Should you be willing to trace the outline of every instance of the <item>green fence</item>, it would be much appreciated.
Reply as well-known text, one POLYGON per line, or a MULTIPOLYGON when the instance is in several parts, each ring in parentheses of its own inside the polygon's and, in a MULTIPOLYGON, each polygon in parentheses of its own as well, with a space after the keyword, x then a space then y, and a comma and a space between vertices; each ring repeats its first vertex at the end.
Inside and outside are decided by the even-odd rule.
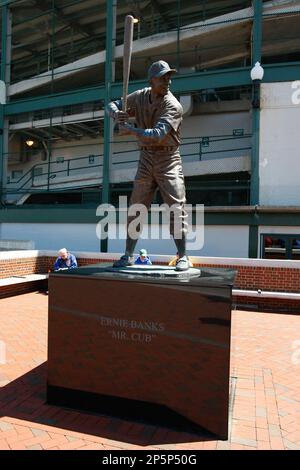
MULTIPOLYGON (((33 165, 26 173, 16 180, 9 179, 6 186, 6 193, 18 195, 41 192, 58 191, 66 191, 93 186, 102 185, 103 154, 91 154, 74 158, 66 158, 57 154, 52 161, 33 165)), ((243 134, 243 130, 234 130, 237 135, 203 136, 196 136, 182 139, 182 143, 180 148, 183 164, 192 163, 202 165, 198 162, 206 162, 206 172, 218 162, 219 173, 223 173, 226 159, 230 159, 237 163, 236 171, 240 171, 238 163, 242 157, 250 158, 251 150, 251 134, 243 134)), ((117 150, 113 153, 111 170, 126 169, 136 170, 139 157, 139 150, 133 141, 123 142, 122 146, 130 145, 131 149, 127 150, 117 150)), ((120 145, 120 142, 115 142, 111 145, 120 145)), ((72 153, 72 146, 67 149, 72 153)))

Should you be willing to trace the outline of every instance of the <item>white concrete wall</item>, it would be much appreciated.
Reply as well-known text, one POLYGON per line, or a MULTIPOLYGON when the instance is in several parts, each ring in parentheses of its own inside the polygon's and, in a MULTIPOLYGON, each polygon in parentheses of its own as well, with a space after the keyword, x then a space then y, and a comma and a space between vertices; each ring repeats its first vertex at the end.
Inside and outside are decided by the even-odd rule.
POLYGON ((99 251, 100 243, 96 235, 95 224, 55 224, 47 223, 43 224, 33 223, 1 223, 1 238, 6 239, 12 239, 16 240, 20 239, 25 240, 32 240, 34 243, 34 249, 44 249, 57 250, 62 247, 66 247, 71 250, 79 250, 83 251, 88 250, 95 251, 99 251))
POLYGON ((191 251, 191 255, 200 256, 227 257, 242 257, 248 258, 249 231, 248 226, 237 225, 233 226, 228 225, 226 226, 209 225, 205 226, 204 237, 204 245, 202 250, 196 250, 193 254, 191 251))
POLYGON ((222 113, 202 114, 189 116, 183 119, 182 128, 182 137, 189 137, 199 135, 203 136, 222 135, 232 135, 233 129, 244 129, 245 133, 251 133, 251 120, 249 112, 238 112, 226 113, 222 113))
MULTIPOLYGON (((62 247, 66 247, 70 250, 77 251, 100 251, 100 242, 96 234, 96 224, 48 224, 26 223, 1 223, 0 228, 1 238, 5 239, 24 240, 32 240, 34 243, 34 249, 43 250, 57 250, 62 247)), ((203 249, 189 250, 189 254, 192 256, 248 257, 248 226, 206 226, 204 229, 204 244, 203 249)), ((149 253, 162 254, 176 254, 176 249, 173 239, 157 240, 151 240, 147 239, 139 239, 136 249, 146 248, 149 253)), ((108 244, 108 248, 109 252, 122 253, 125 247, 125 238, 119 239, 114 239, 110 236, 108 244)), ((166 227, 163 232, 168 236, 168 228, 166 227)), ((154 233, 157 233, 157 226, 153 226, 154 233)), ((114 226, 111 226, 111 236, 114 230, 114 226)), ((123 237, 125 232, 123 227, 123 237)))
MULTIPOLYGON (((262 84, 261 95, 260 144, 259 170, 260 172, 260 205, 277 205, 281 206, 290 205, 300 205, 300 182, 299 178, 300 168, 300 99, 296 100, 300 95, 296 88, 292 88, 293 82, 281 82, 279 83, 270 83, 262 84)), ((300 87, 300 82, 298 82, 298 91, 300 87)))
MULTIPOLYGON (((24 162, 20 161, 21 155, 21 151, 20 149, 20 154, 18 159, 14 152, 14 147, 13 150, 10 147, 10 152, 14 153, 14 154, 11 160, 9 157, 8 166, 8 175, 11 175, 12 170, 22 170, 24 174, 28 172, 34 165, 39 164, 45 164, 45 161, 42 160, 42 152, 39 152, 35 154, 30 156, 29 160, 24 162)), ((47 165, 44 165, 45 168, 47 168, 47 165)))

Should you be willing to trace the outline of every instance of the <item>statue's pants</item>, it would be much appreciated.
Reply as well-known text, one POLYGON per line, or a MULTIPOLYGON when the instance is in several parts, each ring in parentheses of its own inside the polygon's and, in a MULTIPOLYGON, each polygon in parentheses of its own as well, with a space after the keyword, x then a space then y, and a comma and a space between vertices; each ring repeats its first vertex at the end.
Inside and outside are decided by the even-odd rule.
MULTIPOLYGON (((143 204, 148 210, 153 200, 154 193, 158 186, 164 202, 170 209, 168 217, 170 217, 170 233, 173 237, 180 255, 185 254, 185 242, 187 230, 187 215, 185 208, 186 197, 184 179, 182 168, 182 164, 179 150, 167 153, 163 150, 141 150, 140 159, 129 206, 129 212, 127 224, 127 234, 126 253, 132 255, 138 236, 135 240, 132 231, 136 229, 135 223, 132 224, 140 215, 137 211, 135 215, 130 214, 130 210, 136 211, 136 207, 131 207, 136 204, 143 204)), ((140 226, 140 232, 143 227, 140 226)))

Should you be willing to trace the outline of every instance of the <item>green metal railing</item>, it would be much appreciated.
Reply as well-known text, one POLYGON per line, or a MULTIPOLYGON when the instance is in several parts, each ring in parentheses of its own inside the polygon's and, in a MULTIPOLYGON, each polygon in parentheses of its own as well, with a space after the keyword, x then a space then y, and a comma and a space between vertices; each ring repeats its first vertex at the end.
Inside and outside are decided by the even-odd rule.
MULTIPOLYGON (((67 158, 56 155, 53 161, 42 163, 38 163, 33 166, 23 175, 16 181, 9 181, 6 186, 6 194, 22 194, 54 191, 53 187, 56 186, 55 191, 66 191, 79 187, 83 188, 102 184, 103 154, 89 154, 91 155, 73 158, 67 158), (66 184, 78 181, 78 179, 80 184, 76 186, 66 186, 66 184), (58 185, 63 185, 63 188, 57 188, 58 185), (88 178, 89 182, 84 180, 88 178)), ((242 156, 250 156, 251 150, 251 134, 246 134, 235 136, 229 135, 211 136, 197 136, 182 139, 182 143, 180 149, 183 163, 205 161, 212 161, 218 159, 225 159, 231 157, 238 159, 242 156)), ((132 148, 128 150, 113 152, 112 169, 120 168, 122 165, 129 169, 136 167, 139 157, 139 148, 132 148), (124 159, 119 160, 123 155, 124 159)), ((128 141, 127 143, 134 145, 134 141, 128 141)))
MULTIPOLYGON (((61 73, 58 68, 95 53, 105 50, 106 35, 104 26, 100 27, 102 33, 93 33, 93 26, 91 30, 92 36, 82 34, 76 37, 72 31, 72 21, 79 25, 87 23, 93 15, 97 14, 105 8, 105 4, 101 3, 83 8, 84 0, 65 2, 61 9, 67 11, 71 6, 79 7, 70 16, 69 40, 63 40, 59 43, 55 43, 55 37, 60 34, 61 24, 58 23, 54 34, 49 34, 45 29, 45 24, 50 24, 53 18, 60 17, 54 1, 51 8, 46 8, 38 13, 32 13, 33 8, 28 8, 28 13, 24 14, 22 19, 17 13, 13 23, 12 37, 15 44, 22 44, 18 47, 14 47, 10 64, 12 68, 12 83, 18 82, 43 73, 58 79, 61 73), (32 23, 35 27, 36 34, 40 35, 40 42, 43 47, 36 52, 36 44, 39 40, 34 43, 27 43, 26 27, 32 23), (49 59, 50 55, 54 62, 49 66, 49 59), (20 55, 20 50, 24 51, 24 55, 20 55), (20 40, 23 34, 25 39, 20 40), (54 70, 50 70, 53 64, 54 70)), ((189 62, 190 66, 196 64, 201 65, 211 47, 215 49, 214 53, 218 56, 224 54, 224 48, 230 49, 240 45, 242 40, 247 47, 241 57, 234 66, 239 67, 251 62, 251 52, 254 48, 253 39, 250 33, 247 39, 243 38, 236 44, 223 43, 222 38, 218 43, 210 44, 200 44, 199 48, 188 51, 181 40, 183 34, 190 30, 204 30, 209 26, 235 25, 241 22, 251 23, 253 19, 253 10, 249 1, 227 2, 223 6, 221 1, 212 6, 208 1, 198 2, 189 12, 182 0, 178 0, 176 7, 164 13, 151 4, 143 10, 138 23, 134 30, 134 40, 141 39, 165 32, 173 33, 177 36, 175 50, 171 55, 163 54, 165 58, 178 67, 185 67, 187 54, 194 53, 193 58, 189 62), (235 18, 230 17, 227 19, 221 16, 241 10, 246 11, 235 18)), ((300 10, 295 7, 291 12, 289 8, 285 11, 275 12, 271 11, 263 13, 263 28, 266 32, 264 39, 267 52, 271 44, 274 49, 271 56, 271 62, 278 62, 273 57, 283 55, 280 45, 284 39, 293 39, 297 49, 293 51, 299 53, 297 30, 284 32, 290 38, 280 34, 280 41, 276 43, 276 37, 268 38, 267 20, 281 18, 282 19, 299 16, 300 10)), ((118 0, 117 10, 116 45, 123 44, 124 24, 124 16, 128 13, 132 13, 127 1, 118 0)), ((156 59, 154 50, 146 57, 149 62, 156 59)), ((14 14, 14 6, 19 2, 9 2, 14 14)), ((104 83, 104 75, 99 75, 99 83, 104 83)), ((133 56, 133 63, 143 58, 133 56)), ((204 70, 210 70, 210 66, 206 64, 204 70)), ((290 57, 292 62, 298 59, 290 57)), ((117 71, 117 80, 121 79, 117 71)), ((269 53, 265 52, 267 60, 269 53)), ((161 50, 157 53, 161 56, 161 50)))

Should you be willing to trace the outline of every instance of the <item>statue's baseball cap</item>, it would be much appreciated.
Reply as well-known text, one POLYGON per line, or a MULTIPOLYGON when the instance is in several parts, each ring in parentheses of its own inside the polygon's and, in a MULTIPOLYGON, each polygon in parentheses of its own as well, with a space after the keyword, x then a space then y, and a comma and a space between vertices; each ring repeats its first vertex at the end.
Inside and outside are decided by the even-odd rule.
POLYGON ((167 73, 176 73, 177 71, 176 69, 170 68, 169 64, 166 62, 162 60, 155 62, 149 67, 148 72, 148 78, 149 80, 155 77, 156 78, 160 77, 166 74, 167 73))

